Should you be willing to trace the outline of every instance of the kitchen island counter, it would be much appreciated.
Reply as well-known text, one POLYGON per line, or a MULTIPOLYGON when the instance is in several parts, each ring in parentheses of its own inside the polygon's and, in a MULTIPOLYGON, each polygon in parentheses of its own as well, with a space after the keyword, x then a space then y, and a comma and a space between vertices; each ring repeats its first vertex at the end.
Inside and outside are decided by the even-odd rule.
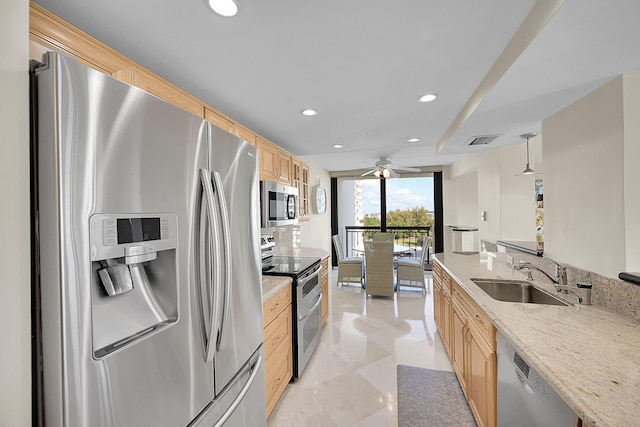
MULTIPOLYGON (((476 278, 522 280, 524 276, 507 264, 507 253, 483 253, 471 255, 441 253, 434 256, 437 261, 487 314, 500 332, 508 339, 527 362, 538 371, 583 421, 583 426, 624 426, 637 425, 640 413, 640 324, 629 318, 596 305, 588 306, 562 306, 503 302, 495 300, 479 288, 471 279, 476 278)), ((554 293, 553 285, 547 280, 533 282, 536 286, 554 293)), ((573 302, 572 295, 563 295, 573 302)))

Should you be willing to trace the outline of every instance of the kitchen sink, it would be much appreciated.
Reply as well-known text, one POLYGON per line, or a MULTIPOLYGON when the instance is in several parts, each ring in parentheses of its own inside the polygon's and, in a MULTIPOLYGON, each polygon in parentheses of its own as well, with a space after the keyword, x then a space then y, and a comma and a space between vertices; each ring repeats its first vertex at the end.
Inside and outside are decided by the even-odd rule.
POLYGON ((535 287, 530 283, 525 281, 492 279, 483 279, 473 278, 470 280, 474 283, 494 299, 501 301, 553 305, 562 305, 567 306, 571 304, 535 287))

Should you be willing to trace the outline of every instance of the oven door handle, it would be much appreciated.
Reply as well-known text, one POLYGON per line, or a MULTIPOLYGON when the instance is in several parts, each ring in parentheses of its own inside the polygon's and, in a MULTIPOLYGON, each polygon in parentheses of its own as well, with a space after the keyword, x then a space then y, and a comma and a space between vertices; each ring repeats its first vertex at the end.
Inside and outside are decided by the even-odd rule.
POLYGON ((314 272, 308 276, 302 279, 297 281, 297 286, 303 285, 301 286, 303 286, 308 282, 319 275, 321 270, 322 270, 322 264, 319 264, 314 272))
POLYGON ((320 293, 316 302, 306 313, 302 313, 298 315, 298 320, 301 321, 305 319, 311 315, 317 308, 321 303, 322 299, 322 294, 320 293))

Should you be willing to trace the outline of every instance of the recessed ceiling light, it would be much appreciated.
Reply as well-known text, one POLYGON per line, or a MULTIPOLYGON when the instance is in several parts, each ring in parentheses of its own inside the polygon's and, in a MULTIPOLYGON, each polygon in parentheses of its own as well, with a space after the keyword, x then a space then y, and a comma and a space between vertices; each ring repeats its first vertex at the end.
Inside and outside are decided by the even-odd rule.
POLYGON ((433 101, 434 100, 437 98, 437 94, 426 94, 422 96, 419 99, 420 102, 424 102, 424 103, 433 101))
POLYGON ((411 138, 407 140, 409 141, 407 142, 410 142, 411 143, 420 141, 420 138, 411 138))
POLYGON ((342 144, 335 144, 331 146, 336 149, 344 148, 344 145, 342 144))
POLYGON ((317 111, 312 109, 305 109, 301 111, 302 114, 306 116, 313 116, 317 114, 317 111))
POLYGON ((237 14, 238 8, 234 0, 208 0, 209 7, 216 13, 222 16, 227 17, 231 17, 237 14))

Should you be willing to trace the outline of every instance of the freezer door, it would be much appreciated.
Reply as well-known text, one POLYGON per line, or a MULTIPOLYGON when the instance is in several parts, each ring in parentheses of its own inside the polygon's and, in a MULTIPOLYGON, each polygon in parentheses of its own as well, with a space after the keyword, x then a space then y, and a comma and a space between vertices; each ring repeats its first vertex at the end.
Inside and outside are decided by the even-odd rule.
MULTIPOLYGON (((221 216, 223 259, 222 263, 224 286, 219 324, 220 328, 216 345, 215 364, 215 388, 217 396, 262 343, 263 334, 261 279, 261 264, 259 250, 260 235, 259 198, 259 187, 256 149, 248 143, 210 124, 210 144, 209 167, 212 173, 212 181, 213 189, 216 194, 216 205, 224 215, 221 216)), ((255 404, 264 404, 264 400, 255 404)))
POLYGON ((241 369, 224 390, 188 427, 257 427, 266 425, 266 406, 264 400, 266 384, 264 373, 264 350, 262 345, 241 369))
POLYGON ((194 309, 196 274, 194 266, 197 196, 200 191, 199 170, 207 167, 207 124, 200 118, 60 55, 49 54, 49 67, 38 72, 38 198, 40 270, 39 283, 42 319, 42 373, 37 367, 34 375, 42 375, 45 426, 186 426, 212 401, 214 385, 212 364, 205 361, 198 314, 194 309), (130 230, 112 241, 113 221, 130 230))

